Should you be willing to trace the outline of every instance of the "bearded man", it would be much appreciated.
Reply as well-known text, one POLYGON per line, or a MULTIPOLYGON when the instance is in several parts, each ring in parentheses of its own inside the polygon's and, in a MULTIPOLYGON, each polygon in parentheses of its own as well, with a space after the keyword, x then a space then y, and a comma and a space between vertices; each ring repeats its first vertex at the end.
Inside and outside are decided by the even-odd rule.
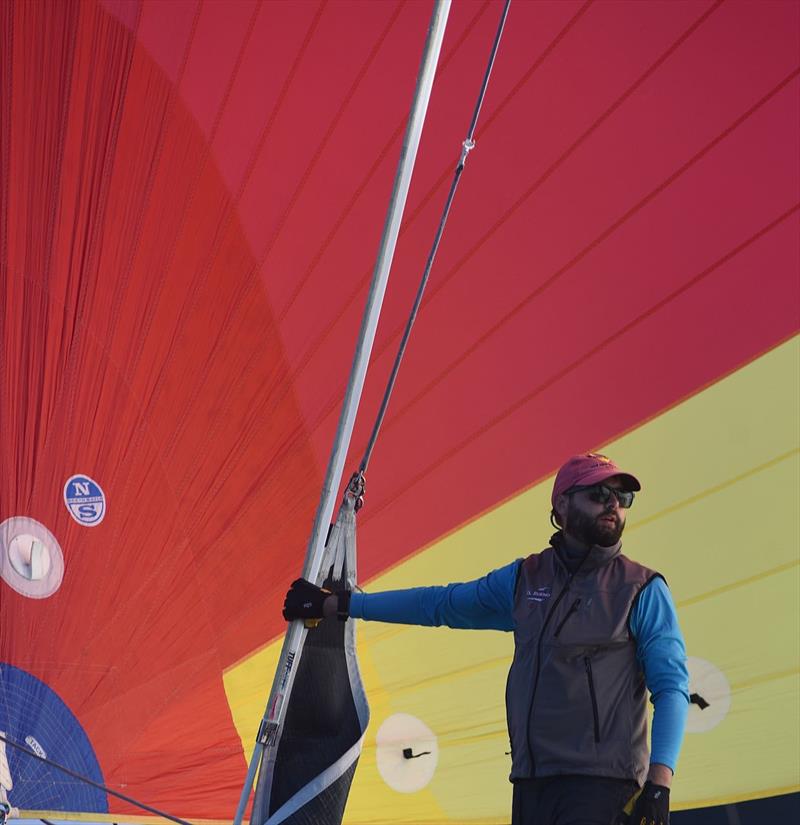
POLYGON ((621 540, 627 513, 641 487, 638 479, 601 454, 587 453, 571 457, 557 472, 552 492, 550 520, 557 529, 546 549, 468 582, 371 594, 345 591, 332 593, 300 579, 294 582, 285 600, 285 619, 347 618, 432 626, 513 631, 515 650, 506 689, 506 708, 511 747, 512 825, 609 825, 630 820, 631 825, 668 825, 670 785, 681 745, 689 701, 685 647, 670 592, 662 575, 622 555, 621 540), (654 705, 650 750, 647 741, 647 693, 654 705))

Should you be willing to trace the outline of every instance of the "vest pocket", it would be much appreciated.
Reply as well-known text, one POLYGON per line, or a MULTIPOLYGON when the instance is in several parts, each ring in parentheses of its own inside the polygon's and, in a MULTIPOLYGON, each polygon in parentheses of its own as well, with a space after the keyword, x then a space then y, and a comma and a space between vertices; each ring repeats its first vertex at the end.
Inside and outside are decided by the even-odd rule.
POLYGON ((597 744, 600 740, 600 733, 599 716, 592 669, 590 656, 585 656, 584 661, 592 707, 594 727, 594 738, 597 744))

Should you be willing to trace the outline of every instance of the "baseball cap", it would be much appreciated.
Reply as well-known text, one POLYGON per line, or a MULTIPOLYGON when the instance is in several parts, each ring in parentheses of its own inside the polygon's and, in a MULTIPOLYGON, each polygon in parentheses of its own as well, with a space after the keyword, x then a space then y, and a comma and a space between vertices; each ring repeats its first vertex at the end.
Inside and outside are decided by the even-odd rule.
POLYGON ((551 500, 554 509, 557 496, 576 486, 592 485, 614 476, 621 476, 626 489, 638 492, 642 487, 636 477, 620 469, 618 465, 606 456, 598 453, 585 453, 573 456, 562 465, 557 474, 554 482, 551 500))

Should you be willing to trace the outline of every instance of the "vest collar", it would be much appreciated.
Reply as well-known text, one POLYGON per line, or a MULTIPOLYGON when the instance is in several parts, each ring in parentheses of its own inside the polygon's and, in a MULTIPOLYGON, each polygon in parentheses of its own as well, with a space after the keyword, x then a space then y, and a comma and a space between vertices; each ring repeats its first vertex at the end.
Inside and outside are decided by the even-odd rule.
POLYGON ((576 572, 581 575, 591 572, 603 566, 620 554, 622 545, 621 540, 611 546, 606 546, 593 545, 585 555, 567 549, 560 531, 552 536, 550 542, 560 563, 571 573, 576 572))

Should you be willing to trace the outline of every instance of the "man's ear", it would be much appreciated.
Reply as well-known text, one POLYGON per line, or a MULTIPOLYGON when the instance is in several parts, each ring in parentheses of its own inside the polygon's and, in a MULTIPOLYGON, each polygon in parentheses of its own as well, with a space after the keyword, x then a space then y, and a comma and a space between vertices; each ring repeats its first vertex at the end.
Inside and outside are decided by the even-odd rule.
POLYGON ((563 494, 559 494, 555 499, 554 508, 558 517, 557 519, 563 529, 566 524, 566 519, 568 507, 568 497, 563 494))

